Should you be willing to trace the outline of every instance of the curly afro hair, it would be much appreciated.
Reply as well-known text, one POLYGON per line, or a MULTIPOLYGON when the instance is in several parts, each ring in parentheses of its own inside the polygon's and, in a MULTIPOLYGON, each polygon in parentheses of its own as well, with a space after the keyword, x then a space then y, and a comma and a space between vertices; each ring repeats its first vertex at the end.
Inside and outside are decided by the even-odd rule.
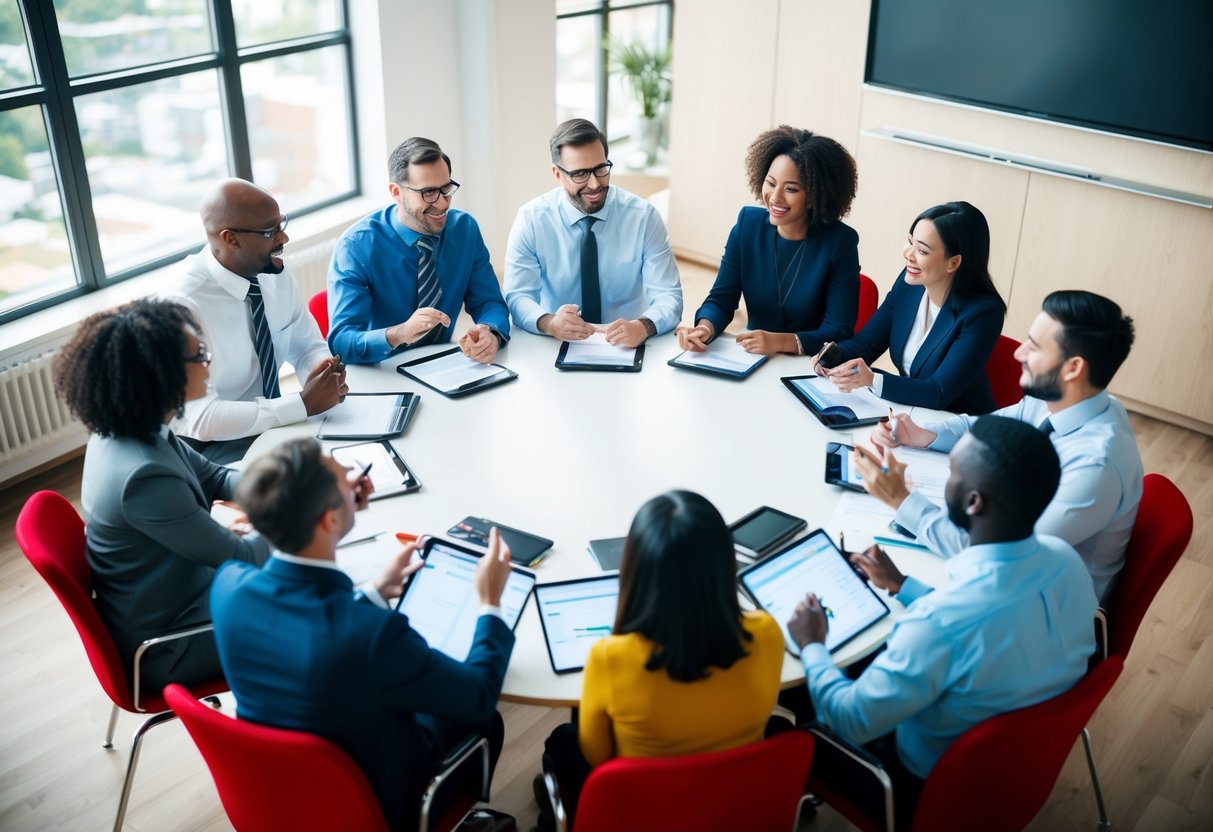
POLYGON ((857 192, 857 173, 855 161, 848 151, 833 139, 809 131, 782 125, 759 135, 748 149, 745 164, 749 188, 756 198, 761 199, 763 184, 771 163, 780 155, 787 155, 797 167, 801 181, 807 192, 809 227, 836 221, 847 215, 857 192))
POLYGON ((184 358, 187 350, 186 327, 201 333, 201 329, 189 310, 177 303, 164 300, 141 299, 91 316, 83 321, 54 360, 55 390, 71 411, 91 431, 105 437, 131 437, 151 441, 168 412, 183 407, 188 375, 184 358))

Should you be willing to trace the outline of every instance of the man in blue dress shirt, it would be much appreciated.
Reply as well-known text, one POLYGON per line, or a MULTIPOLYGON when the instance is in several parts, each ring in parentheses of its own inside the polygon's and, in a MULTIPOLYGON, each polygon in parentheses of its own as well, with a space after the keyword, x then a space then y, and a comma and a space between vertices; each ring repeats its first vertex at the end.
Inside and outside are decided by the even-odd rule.
MULTIPOLYGON (((1037 523, 1036 532, 1057 536, 1072 544, 1087 565, 1099 600, 1105 600, 1122 565, 1142 494, 1143 467, 1125 408, 1105 390, 1129 352, 1135 335, 1132 322, 1113 301, 1086 291, 1057 291, 1049 295, 1015 356, 1024 366, 1020 383, 1026 394, 1022 401, 996 412, 1038 428, 1048 435, 1061 461, 1062 475, 1057 494, 1037 523)), ((944 511, 906 487, 903 465, 887 458, 887 470, 869 454, 859 453, 854 459, 869 491, 897 511, 896 521, 936 552, 950 558, 970 544, 967 533, 948 522, 944 511)), ((872 440, 885 448, 903 445, 949 452, 971 427, 975 418, 963 415, 921 428, 906 415, 898 416, 895 440, 888 425, 879 426, 872 440)), ((902 591, 915 597, 927 589, 910 578, 902 591)))
MULTIPOLYGON (((1049 439, 1033 426, 1003 416, 981 416, 952 450, 945 494, 948 521, 967 532, 968 546, 949 561, 949 585, 917 599, 896 623, 885 648, 855 681, 847 678, 834 664, 824 645, 828 622, 816 595, 807 595, 787 625, 800 648, 808 688, 819 721, 853 743, 866 744, 895 731, 894 749, 885 740, 874 748, 893 776, 899 826, 910 817, 924 779, 951 743, 971 727, 996 715, 1045 701, 1068 690, 1084 675, 1095 648, 1093 625, 1097 601, 1084 565, 1073 548, 1060 539, 1034 533, 1035 524, 1055 493, 1060 477, 1059 459, 1049 439)), ((883 552, 874 547, 852 559, 864 571, 883 552)))
POLYGON ((575 118, 558 125, 550 141, 552 172, 559 186, 522 206, 509 235, 504 284, 509 309, 515 323, 530 332, 545 333, 561 340, 583 340, 600 329, 609 343, 634 348, 653 335, 672 331, 681 319, 683 300, 680 280, 664 224, 652 204, 609 183, 611 169, 606 138, 590 121, 575 118))
POLYGON ((414 136, 400 144, 389 157, 389 190, 395 203, 362 219, 344 233, 334 249, 328 277, 331 327, 328 338, 329 346, 349 364, 377 363, 407 348, 451 341, 451 324, 464 306, 476 323, 458 342, 466 355, 483 363, 490 363, 509 337, 508 313, 478 225, 470 215, 450 207, 460 184, 451 178, 451 160, 434 141, 414 136))

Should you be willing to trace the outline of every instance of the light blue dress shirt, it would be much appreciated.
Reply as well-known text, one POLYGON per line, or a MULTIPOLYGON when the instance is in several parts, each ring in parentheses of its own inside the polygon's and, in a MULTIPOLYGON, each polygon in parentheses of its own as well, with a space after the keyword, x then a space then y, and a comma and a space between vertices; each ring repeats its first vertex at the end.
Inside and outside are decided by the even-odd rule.
MULTIPOLYGON (((1043 399, 1028 398, 995 413, 1038 426, 1048 417, 1054 428, 1051 438, 1061 464, 1061 478, 1057 493, 1036 525, 1037 533, 1061 537, 1078 551, 1092 577, 1097 597, 1103 601, 1122 565, 1142 494, 1143 467, 1125 408, 1104 390, 1097 394, 1051 416, 1043 399)), ((968 546, 968 535, 950 522, 945 511, 913 491, 897 511, 896 521, 934 551, 948 558, 968 546)), ((963 415, 926 427, 939 435, 929 448, 948 453, 978 417, 963 415)))
MULTIPOLYGON (((394 203, 358 221, 345 232, 335 246, 328 275, 328 288, 331 325, 328 340, 331 350, 349 364, 377 363, 408 348, 405 344, 392 349, 385 330, 406 321, 416 311, 419 254, 415 244, 421 235, 401 223, 394 203)), ((507 340, 509 335, 508 313, 478 225, 470 215, 451 208, 435 254, 437 275, 443 296, 437 306, 454 324, 464 306, 475 322, 486 324, 507 340)), ((449 326, 441 340, 448 343, 452 334, 449 326)))
POLYGON ((683 298, 679 275, 664 224, 651 203, 612 185, 601 210, 592 215, 584 214, 572 204, 561 186, 521 206, 508 238, 504 281, 505 297, 514 323, 533 333, 539 333, 538 319, 567 304, 582 305, 580 254, 586 230, 581 220, 588 215, 599 220, 592 229, 597 239, 603 324, 619 319, 634 320, 643 316, 654 324, 659 335, 673 330, 682 318, 683 298))
POLYGON ((969 728, 996 715, 1047 700, 1069 689, 1084 675, 1095 646, 1093 621, 1097 603, 1086 570, 1073 548, 1057 538, 1034 535, 1019 541, 972 546, 948 562, 950 585, 916 601, 896 623, 884 650, 857 680, 850 680, 836 667, 823 644, 809 644, 801 652, 807 683, 819 720, 855 744, 867 743, 895 729, 900 760, 911 772, 924 779, 950 744, 969 728))

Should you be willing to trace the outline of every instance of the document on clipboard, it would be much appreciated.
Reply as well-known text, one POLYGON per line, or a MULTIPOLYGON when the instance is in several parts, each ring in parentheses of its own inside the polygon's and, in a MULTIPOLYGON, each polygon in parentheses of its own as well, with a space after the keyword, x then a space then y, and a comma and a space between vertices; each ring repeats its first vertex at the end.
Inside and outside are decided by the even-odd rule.
POLYGON ((458 346, 440 353, 400 364, 396 369, 401 374, 412 378, 450 398, 457 398, 502 384, 517 378, 517 373, 499 364, 483 364, 467 357, 458 346))
POLYGON ((781 382, 803 403, 823 425, 829 428, 851 428, 875 423, 888 416, 888 405, 865 387, 849 392, 838 391, 826 376, 808 376, 781 377, 781 382))
POLYGON ((360 471, 370 465, 368 475, 374 488, 369 499, 376 500, 418 490, 421 486, 421 482, 388 441, 380 440, 333 448, 331 454, 338 463, 354 471, 360 471))
POLYGON ((319 439, 374 439, 399 435, 405 430, 416 410, 420 397, 412 393, 349 393, 344 401, 328 411, 324 416, 317 434, 319 439))
POLYGON ((562 342, 555 366, 563 370, 576 370, 630 372, 638 372, 642 369, 645 350, 644 343, 635 348, 621 347, 610 344, 602 332, 596 332, 583 340, 562 342))
POLYGON ((722 337, 712 341, 705 352, 685 351, 666 362, 671 366, 715 374, 737 379, 746 378, 768 360, 768 356, 749 353, 732 338, 722 337))

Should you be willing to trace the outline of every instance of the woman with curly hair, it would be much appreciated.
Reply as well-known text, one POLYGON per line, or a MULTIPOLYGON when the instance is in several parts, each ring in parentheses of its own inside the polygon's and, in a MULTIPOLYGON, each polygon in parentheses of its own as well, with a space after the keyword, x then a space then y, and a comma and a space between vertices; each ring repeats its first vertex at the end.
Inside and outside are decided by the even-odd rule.
POLYGON ((747 305, 749 331, 737 336, 737 343, 752 353, 768 355, 779 353, 815 355, 824 342, 851 336, 857 317, 859 282, 858 233, 840 221, 848 212, 857 190, 856 166, 852 157, 836 140, 784 125, 761 134, 750 146, 745 160, 749 187, 763 207, 743 207, 729 236, 716 280, 704 304, 695 313, 693 326, 681 326, 676 330, 681 348, 700 352, 729 325, 743 295, 747 305))
MULTIPOLYGON (((209 622, 207 595, 215 567, 232 558, 261 564, 269 557, 268 543, 254 533, 243 537, 215 522, 209 513, 213 500, 230 499, 241 474, 208 461, 177 439, 167 424, 189 402, 205 395, 210 354, 200 337, 198 324, 185 308, 169 301, 143 299, 92 316, 84 321, 54 361, 55 386, 60 397, 91 432, 84 463, 81 500, 86 520, 86 543, 96 605, 134 679, 134 654, 142 641, 209 622)), ((158 694, 167 682, 187 684, 222 675, 213 637, 208 633, 148 648, 139 665, 139 686, 143 694, 158 694)))

